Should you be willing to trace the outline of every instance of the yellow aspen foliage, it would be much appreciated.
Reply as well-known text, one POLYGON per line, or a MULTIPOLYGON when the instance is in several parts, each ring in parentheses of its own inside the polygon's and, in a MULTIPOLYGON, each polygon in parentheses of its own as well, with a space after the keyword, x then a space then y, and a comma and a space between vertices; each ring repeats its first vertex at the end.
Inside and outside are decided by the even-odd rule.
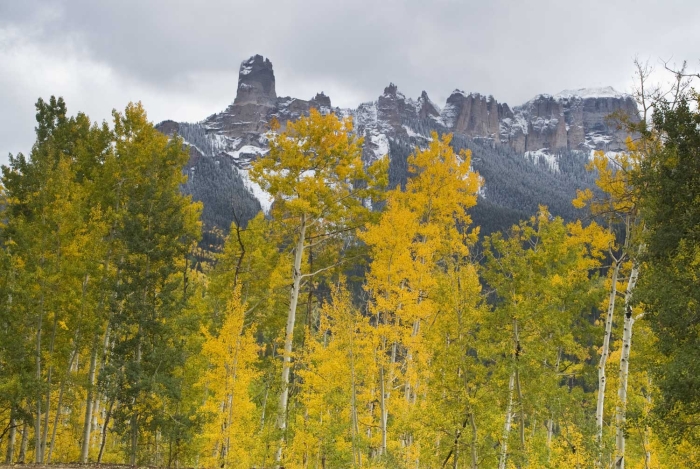
POLYGON ((540 212, 529 221, 513 227, 508 239, 496 234, 486 239, 486 264, 484 278, 497 294, 497 305, 489 322, 493 343, 503 347, 500 353, 507 358, 501 362, 501 379, 508 391, 499 467, 506 467, 506 461, 513 460, 520 464, 534 463, 533 456, 551 453, 554 423, 578 426, 577 422, 569 422, 561 409, 570 398, 571 390, 561 386, 561 371, 566 369, 568 377, 580 374, 590 353, 576 333, 582 317, 599 299, 603 292, 592 273, 602 265, 604 251, 611 242, 611 236, 595 222, 584 228, 579 222, 567 224, 560 218, 552 218, 545 207, 540 207, 540 212), (536 415, 546 423, 544 438, 526 431, 527 425, 532 425, 536 415), (509 429, 517 421, 517 440, 509 429))
POLYGON ((319 332, 308 343, 299 361, 304 364, 298 371, 300 380, 299 391, 303 411, 296 413, 294 436, 288 446, 289 467, 365 467, 367 450, 370 444, 374 421, 372 404, 377 397, 373 389, 377 372, 374 360, 374 345, 370 327, 361 313, 353 306, 348 291, 342 287, 342 278, 333 289, 331 301, 322 305, 319 332))
POLYGON ((475 205, 479 182, 479 176, 470 169, 470 152, 455 153, 450 145, 451 135, 439 137, 435 132, 427 149, 418 149, 408 160, 412 176, 403 192, 398 188, 390 192, 386 209, 378 223, 371 225, 359 236, 371 248, 372 262, 365 286, 371 297, 369 310, 378 346, 376 354, 380 411, 379 422, 381 440, 375 452, 377 456, 397 458, 407 464, 418 464, 421 450, 415 443, 417 428, 413 417, 418 400, 425 395, 429 355, 424 338, 425 321, 435 314, 436 307, 437 273, 445 269, 445 262, 454 258, 463 259, 469 252, 468 246, 475 240, 476 232, 468 233, 467 228, 471 221, 466 210, 475 205), (394 423, 393 434, 389 436, 389 419, 394 423))
POLYGON ((206 400, 202 410, 212 416, 203 431, 204 465, 210 467, 249 468, 255 463, 256 429, 259 419, 258 412, 250 394, 251 383, 259 376, 254 366, 259 350, 251 328, 245 328, 246 304, 240 301, 240 289, 238 287, 227 304, 223 324, 217 335, 212 335, 204 329, 205 341, 202 348, 202 354, 207 358, 208 366, 199 384, 206 391, 206 400))
POLYGON ((334 114, 322 115, 312 108, 310 115, 288 124, 283 134, 270 133, 270 149, 267 155, 253 164, 250 177, 272 196, 273 204, 270 212, 275 222, 279 244, 291 262, 286 283, 291 286, 286 326, 282 337, 284 344, 282 355, 283 363, 280 382, 281 386, 277 415, 279 442, 275 457, 277 465, 283 463, 283 448, 288 427, 287 421, 293 356, 295 340, 304 329, 296 330, 296 314, 302 288, 309 288, 315 279, 339 269, 349 251, 347 241, 354 231, 372 218, 373 214, 368 205, 380 198, 380 191, 387 183, 388 158, 379 160, 366 169, 362 160, 362 139, 352 132, 352 118, 340 119, 334 114))
POLYGON ((604 195, 598 198, 591 189, 577 190, 577 196, 571 203, 577 208, 583 208, 590 205, 590 210, 594 215, 606 218, 616 222, 625 222, 625 217, 636 216, 638 197, 633 187, 633 179, 640 168, 642 154, 632 140, 628 138, 626 142, 627 151, 613 154, 607 154, 602 151, 596 151, 587 167, 588 170, 597 173, 596 185, 604 195))

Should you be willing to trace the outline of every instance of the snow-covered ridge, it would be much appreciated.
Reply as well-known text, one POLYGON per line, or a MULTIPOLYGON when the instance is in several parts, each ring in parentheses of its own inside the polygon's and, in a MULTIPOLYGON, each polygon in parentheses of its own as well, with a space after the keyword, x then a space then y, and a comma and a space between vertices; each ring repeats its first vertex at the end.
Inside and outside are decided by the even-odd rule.
POLYGON ((573 90, 564 90, 553 96, 556 100, 563 99, 569 99, 573 97, 579 97, 584 99, 591 98, 625 98, 629 96, 628 94, 617 92, 613 87, 609 86, 607 87, 584 88, 573 90))
POLYGON ((545 171, 559 172, 558 156, 564 151, 587 151, 597 149, 612 151, 622 149, 625 136, 606 123, 606 118, 612 111, 635 113, 636 107, 632 98, 609 87, 585 88, 562 91, 556 94, 540 94, 520 106, 512 107, 498 101, 491 95, 454 89, 442 108, 431 101, 425 90, 416 98, 407 97, 391 82, 376 99, 350 109, 333 108, 329 97, 321 93, 308 100, 291 97, 277 97, 275 90, 275 80, 271 62, 259 54, 240 63, 238 94, 233 103, 225 110, 195 124, 180 123, 176 131, 204 157, 214 157, 217 163, 227 161, 239 172, 245 186, 260 202, 264 210, 269 210, 271 199, 247 177, 251 163, 268 152, 267 134, 270 120, 277 119, 284 126, 316 108, 324 114, 335 113, 341 117, 353 117, 355 133, 364 138, 363 158, 367 164, 384 157, 395 147, 401 155, 406 147, 426 146, 431 139, 431 131, 451 133, 473 140, 485 140, 493 146, 505 146, 538 165, 545 171))

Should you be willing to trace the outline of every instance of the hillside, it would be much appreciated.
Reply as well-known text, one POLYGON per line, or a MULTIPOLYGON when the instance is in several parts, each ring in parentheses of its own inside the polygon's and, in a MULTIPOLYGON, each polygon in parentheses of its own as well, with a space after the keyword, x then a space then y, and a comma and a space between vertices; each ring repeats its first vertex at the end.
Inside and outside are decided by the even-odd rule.
POLYGON ((424 91, 417 99, 408 98, 391 83, 375 101, 360 104, 355 110, 332 107, 331 98, 321 92, 309 100, 277 96, 272 63, 258 54, 241 63, 236 97, 226 109, 196 123, 164 121, 156 127, 165 134, 179 133, 191 147, 190 161, 185 170, 190 178, 183 190, 204 203, 204 221, 209 226, 227 230, 236 217, 243 225, 260 210, 269 210, 270 199, 248 177, 250 162, 268 152, 266 136, 272 119, 278 120, 282 132, 287 124, 314 109, 324 114, 332 112, 353 118, 356 132, 365 138, 363 159, 368 163, 387 154, 390 159, 390 178, 392 186, 405 182, 407 175, 406 159, 416 146, 425 148, 432 132, 455 134, 453 142, 456 149, 469 148, 473 154, 473 165, 483 178, 484 186, 473 215, 484 233, 501 230, 534 213, 539 205, 548 205, 553 214, 570 220, 577 216, 570 202, 578 189, 592 186, 593 179, 584 169, 593 150, 618 151, 624 149, 625 134, 606 118, 612 113, 620 112, 637 118, 636 104, 631 96, 619 93, 610 87, 562 91, 556 95, 540 94, 524 104, 512 107, 490 96, 454 90, 441 109, 424 91))

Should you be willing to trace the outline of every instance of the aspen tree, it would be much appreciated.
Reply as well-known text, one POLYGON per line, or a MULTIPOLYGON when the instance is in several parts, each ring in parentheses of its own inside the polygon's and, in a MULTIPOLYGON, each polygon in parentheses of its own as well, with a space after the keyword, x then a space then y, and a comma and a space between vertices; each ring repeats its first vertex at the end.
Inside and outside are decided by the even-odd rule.
POLYGON ((206 389, 206 402, 202 410, 214 416, 205 429, 205 444, 203 449, 207 458, 201 462, 210 466, 239 468, 249 468, 254 462, 254 442, 255 434, 251 431, 257 421, 256 408, 251 399, 250 390, 251 384, 259 376, 254 366, 259 349, 254 337, 254 329, 246 325, 246 315, 247 305, 241 302, 240 295, 241 286, 237 286, 224 311, 223 324, 215 336, 205 330, 205 341, 202 351, 208 366, 201 379, 200 386, 206 389))
POLYGON ((633 178, 638 170, 642 156, 636 144, 628 137, 627 144, 628 152, 610 158, 600 151, 596 152, 588 170, 595 170, 598 175, 596 184, 604 196, 596 198, 591 190, 579 191, 577 198, 573 202, 576 207, 583 207, 589 204, 592 214, 607 219, 611 233, 614 225, 621 225, 624 230, 622 239, 611 245, 610 255, 613 260, 611 275, 610 297, 608 301, 604 335, 598 372, 598 392, 596 413, 597 435, 600 450, 597 462, 598 466, 603 466, 603 434, 605 393, 607 384, 606 369, 607 359, 610 353, 610 338, 612 330, 616 298, 618 294, 618 281, 622 264, 626 262, 629 267, 625 272, 628 276, 624 293, 623 335, 622 352, 620 356, 619 383, 615 415, 616 442, 615 447, 615 463, 617 467, 624 468, 625 444, 624 430, 627 395, 627 379, 631 346, 632 328, 635 320, 633 316, 631 300, 640 270, 640 255, 645 248, 640 239, 643 229, 643 223, 639 215, 638 198, 633 187, 633 178))
POLYGON ((321 309, 320 326, 318 332, 308 337, 303 354, 304 367, 299 371, 300 382, 299 386, 300 400, 304 408, 303 415, 298 414, 295 434, 289 445, 290 467, 301 467, 305 464, 332 467, 363 467, 370 442, 364 430, 372 424, 371 403, 375 398, 372 389, 377 371, 374 362, 374 337, 366 320, 353 305, 342 278, 334 285, 330 301, 326 302, 321 309))
POLYGON ((418 149, 408 160, 413 175, 403 192, 398 188, 389 193, 387 207, 378 224, 368 227, 361 237, 371 249, 372 261, 365 288, 371 295, 370 311, 378 339, 377 362, 379 373, 380 426, 381 438, 378 455, 386 455, 389 451, 389 417, 395 408, 404 433, 394 447, 403 451, 410 460, 417 457, 413 444, 415 431, 409 422, 418 396, 418 387, 427 384, 420 376, 428 357, 424 339, 423 322, 435 312, 434 294, 437 286, 435 274, 451 256, 464 257, 468 253, 467 240, 475 238, 465 232, 471 220, 465 211, 475 204, 479 182, 478 175, 470 169, 470 153, 456 154, 450 146, 451 136, 447 135, 440 138, 433 132, 431 144, 424 150, 418 149), (403 400, 391 392, 394 387, 403 388, 403 400), (397 361, 400 352, 405 357, 400 367, 397 361))
POLYGON ((105 127, 92 126, 84 113, 68 118, 64 100, 52 98, 48 103, 40 99, 37 104, 37 141, 27 161, 22 155, 10 159, 10 167, 3 167, 3 183, 9 196, 7 209, 8 223, 2 236, 23 263, 22 275, 29 287, 12 293, 13 305, 26 307, 28 316, 36 318, 35 341, 34 385, 36 390, 34 424, 34 460, 47 463, 53 452, 56 440, 55 435, 63 408, 66 385, 74 356, 82 350, 84 333, 92 321, 93 312, 91 305, 94 289, 88 287, 88 280, 94 276, 96 267, 88 253, 100 253, 99 239, 104 231, 99 207, 90 207, 89 189, 85 183, 85 168, 92 155, 106 151, 109 133, 105 127))
POLYGON ((284 133, 270 136, 270 152, 254 163, 251 172, 251 178, 273 197, 271 215, 278 225, 285 245, 289 247, 288 254, 292 259, 290 298, 284 335, 283 361, 277 421, 281 441, 275 458, 279 464, 283 458, 283 446, 288 425, 287 416, 297 310, 302 288, 318 275, 336 268, 343 262, 345 250, 343 244, 351 233, 365 222, 371 213, 364 202, 374 194, 374 189, 386 183, 387 160, 380 160, 366 171, 361 158, 361 140, 352 134, 352 123, 350 119, 341 120, 333 114, 323 115, 312 109, 309 116, 288 124, 284 133), (332 254, 321 258, 323 263, 310 264, 308 254, 311 249, 332 254))
POLYGON ((549 214, 543 206, 537 216, 513 228, 509 237, 504 239, 499 233, 485 239, 487 264, 483 276, 499 298, 490 326, 495 335, 506 331, 510 337, 505 353, 508 358, 504 363, 508 375, 507 402, 498 467, 505 468, 510 453, 508 449, 513 416, 517 415, 519 444, 518 463, 529 464, 527 457, 531 452, 527 445, 526 420, 533 420, 535 413, 552 412, 548 409, 538 409, 535 397, 527 397, 528 388, 534 391, 535 383, 542 381, 551 389, 560 387, 560 377, 550 371, 550 364, 560 363, 562 355, 583 360, 587 352, 574 340, 571 329, 590 301, 587 297, 596 298, 596 281, 590 274, 600 266, 603 251, 610 241, 610 237, 594 223, 584 228, 579 222, 566 225, 560 218, 551 219, 549 214))

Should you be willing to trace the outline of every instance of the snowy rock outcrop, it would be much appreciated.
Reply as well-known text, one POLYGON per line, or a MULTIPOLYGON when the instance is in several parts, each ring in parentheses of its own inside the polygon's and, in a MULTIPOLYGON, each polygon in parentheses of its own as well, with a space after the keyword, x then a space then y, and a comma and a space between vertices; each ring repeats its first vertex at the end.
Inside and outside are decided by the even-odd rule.
POLYGON ((618 93, 610 87, 602 88, 571 90, 563 91, 554 96, 545 94, 539 95, 526 103, 513 109, 513 116, 501 119, 501 141, 519 152, 532 152, 546 149, 551 152, 563 150, 575 150, 588 151, 593 150, 620 151, 625 149, 626 132, 618 128, 610 116, 616 113, 625 115, 636 121, 639 117, 636 103, 631 96, 618 93))
MULTIPOLYGON (((429 144, 432 131, 453 133, 457 137, 475 142, 494 150, 514 152, 556 174, 559 170, 558 155, 569 150, 589 154, 592 150, 623 151, 627 135, 608 118, 613 113, 623 114, 634 120, 639 118, 636 104, 631 96, 619 93, 610 87, 561 91, 557 95, 541 94, 521 105, 513 107, 499 102, 492 96, 455 90, 441 108, 430 99, 424 90, 417 99, 408 98, 391 82, 376 100, 363 103, 354 109, 333 108, 330 97, 321 92, 309 100, 277 96, 273 66, 269 59, 256 54, 241 63, 235 100, 224 110, 196 123, 162 122, 156 127, 165 134, 179 133, 190 146, 190 177, 194 176, 194 168, 204 159, 208 159, 207 172, 219 167, 235 173, 231 180, 237 180, 264 209, 269 207, 270 199, 246 177, 252 161, 267 153, 267 135, 272 120, 277 119, 283 132, 288 124, 315 109, 323 114, 332 113, 353 118, 355 132, 364 138, 363 158, 368 163, 385 156, 392 158, 392 148, 410 149, 429 144)), ((393 161, 395 167, 407 173, 407 163, 393 161)), ((208 184, 204 176, 198 176, 193 184, 208 184)))

